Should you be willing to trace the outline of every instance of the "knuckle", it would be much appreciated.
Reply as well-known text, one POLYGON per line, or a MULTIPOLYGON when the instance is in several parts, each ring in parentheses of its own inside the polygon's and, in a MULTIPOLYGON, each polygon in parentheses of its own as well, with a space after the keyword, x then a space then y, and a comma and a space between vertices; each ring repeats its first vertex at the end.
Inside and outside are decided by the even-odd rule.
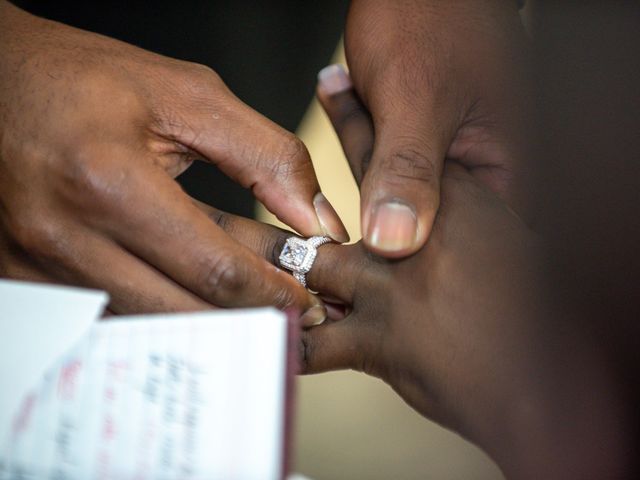
POLYGON ((131 172, 123 165, 118 165, 111 161, 105 161, 98 149, 91 146, 77 148, 67 156, 61 175, 62 180, 57 192, 73 203, 80 204, 83 208, 96 209, 104 209, 110 207, 119 202, 126 190, 125 186, 127 182, 131 181, 131 172))
POLYGON ((306 147, 302 140, 293 134, 287 133, 282 142, 282 146, 280 152, 280 157, 284 160, 283 165, 293 165, 306 162, 309 158, 309 155, 306 147))
POLYGON ((362 180, 366 174, 369 168, 373 154, 373 147, 374 146, 370 145, 363 151, 360 157, 360 175, 359 180, 362 180))
POLYGON ((248 272, 246 267, 242 262, 238 262, 235 258, 228 255, 220 255, 206 263, 202 269, 202 275, 200 283, 203 287, 205 296, 212 299, 223 302, 234 298, 243 291, 246 286, 248 278, 248 272))
POLYGON ((308 151, 304 143, 295 135, 287 133, 282 140, 279 148, 277 152, 277 157, 275 162, 271 162, 271 177, 277 178, 281 181, 297 176, 311 165, 308 151))
POLYGON ((304 330, 300 332, 300 342, 299 346, 300 352, 300 365, 301 373, 313 373, 318 371, 318 365, 316 365, 316 343, 314 340, 312 332, 304 330))
POLYGON ((314 333, 313 329, 309 330, 302 330, 300 333, 300 341, 299 345, 300 355, 300 369, 302 374, 316 373, 320 373, 330 368, 327 364, 327 359, 324 358, 322 345, 319 342, 318 338, 314 333))
POLYGON ((352 98, 348 98, 339 102, 335 102, 334 126, 337 131, 341 132, 349 125, 361 119, 365 114, 362 106, 359 102, 352 98))
POLYGON ((42 259, 54 259, 59 257, 63 251, 66 240, 66 236, 63 228, 56 222, 39 219, 36 215, 22 215, 20 219, 11 221, 8 228, 11 237, 20 250, 21 250, 31 257, 42 259))
POLYGON ((181 88, 185 89, 185 93, 196 99, 211 98, 213 92, 219 93, 221 91, 226 91, 227 87, 219 74, 209 67, 205 65, 197 63, 188 63, 181 84, 181 88))
POLYGON ((193 72, 196 78, 198 77, 202 78, 205 82, 218 84, 222 84, 223 82, 219 74, 208 66, 203 64, 197 63, 191 63, 190 65, 193 72))
POLYGON ((167 70, 161 70, 159 74, 163 76, 163 87, 160 92, 151 102, 151 118, 153 128, 159 131, 163 135, 185 142, 189 146, 194 146, 199 142, 197 138, 190 139, 195 135, 196 128, 192 120, 200 114, 208 114, 212 111, 226 106, 231 93, 220 76, 208 66, 193 62, 177 61, 167 70))
POLYGON ((217 209, 211 208, 207 213, 208 217, 218 226, 225 231, 229 231, 231 226, 231 217, 226 213, 217 209))
POLYGON ((297 298, 293 291, 293 289, 285 285, 281 285, 283 286, 276 287, 273 293, 270 301, 272 305, 280 309, 285 309, 296 304, 297 302, 297 298))
POLYGON ((390 155, 384 158, 382 162, 382 170, 389 182, 418 182, 422 184, 432 184, 438 181, 438 174, 430 155, 417 148, 405 148, 394 152, 390 155))

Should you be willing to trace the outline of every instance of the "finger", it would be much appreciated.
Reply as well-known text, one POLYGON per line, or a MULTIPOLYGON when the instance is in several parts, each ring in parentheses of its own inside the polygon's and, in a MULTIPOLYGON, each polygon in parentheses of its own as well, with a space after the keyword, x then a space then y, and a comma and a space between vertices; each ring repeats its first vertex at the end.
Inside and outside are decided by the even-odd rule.
POLYGON ((331 65, 321 70, 318 76, 317 97, 326 112, 339 139, 357 184, 360 185, 371 159, 374 142, 374 133, 372 119, 353 88, 351 78, 342 65, 331 65))
POLYGON ((186 145, 216 165, 226 174, 246 188, 250 188, 256 197, 283 222, 305 235, 327 235, 340 242, 346 242, 349 238, 345 228, 332 206, 321 192, 309 154, 302 141, 255 111, 235 97, 218 77, 211 73, 205 83, 204 91, 205 103, 201 97, 182 115, 188 118, 189 128, 172 127, 176 140, 186 145))
MULTIPOLYGON (((350 78, 342 66, 332 65, 319 73, 318 97, 336 130, 357 182, 362 186, 362 224, 365 244, 374 252, 387 257, 402 257, 413 253, 426 241, 439 203, 439 180, 444 149, 440 155, 427 156, 429 139, 426 134, 412 134, 407 124, 415 115, 405 118, 404 110, 391 109, 376 123, 383 125, 374 146, 374 129, 371 117, 353 89, 350 78)), ((419 125, 427 124, 422 120, 419 125)))
POLYGON ((48 279, 56 283, 75 285, 107 291, 110 295, 109 309, 114 313, 123 314, 166 312, 171 311, 196 311, 215 308, 177 284, 109 239, 90 231, 79 231, 73 228, 65 228, 63 233, 47 249, 47 253, 43 255, 36 254, 40 267, 48 279))
MULTIPOLYGON (((364 252, 361 247, 347 246, 332 244, 320 245, 313 267, 307 275, 308 286, 313 290, 350 304, 352 302, 357 280, 364 261, 364 252)), ((214 222, 223 229, 227 234, 276 266, 280 266, 279 257, 288 238, 295 234, 270 225, 223 212, 213 207, 194 200, 195 204, 214 222)))
POLYGON ((341 321, 328 323, 301 332, 302 363, 301 368, 303 374, 320 373, 335 370, 351 369, 363 371, 363 354, 367 352, 363 346, 366 342, 367 330, 356 329, 356 323, 352 315, 341 321))
POLYGON ((446 152, 455 132, 455 116, 439 103, 418 89, 411 90, 411 83, 396 69, 390 69, 368 87, 366 102, 374 123, 375 141, 370 163, 361 185, 361 216, 363 239, 368 248, 373 252, 389 258, 401 258, 415 253, 427 240, 439 205, 441 172, 446 152))
POLYGON ((351 245, 326 244, 318 248, 318 253, 313 267, 307 275, 307 283, 310 289, 335 298, 350 305, 354 303, 354 296, 363 270, 370 264, 361 243, 351 245))
POLYGON ((56 283, 55 279, 43 271, 42 268, 29 262, 24 261, 13 258, 2 262, 2 266, 0 269, 0 278, 6 278, 18 281, 53 284, 56 283))
POLYGON ((74 283, 107 291, 110 295, 109 310, 114 314, 132 314, 178 312, 190 312, 214 309, 214 305, 203 300, 141 260, 106 238, 87 236, 84 242, 84 250, 75 255, 72 273, 74 283))
POLYGON ((30 241, 13 246, 2 244, 0 250, 3 260, 3 275, 20 280, 94 288, 107 291, 110 295, 109 309, 114 313, 148 313, 172 311, 193 311, 214 308, 184 289, 110 240, 76 225, 66 225, 60 220, 51 221, 46 218, 31 218, 31 226, 27 230, 30 241))
POLYGON ((279 266, 278 258, 288 238, 296 235, 292 232, 281 229, 277 227, 239 216, 227 213, 202 202, 192 199, 193 203, 212 221, 222 229, 232 238, 248 248, 273 265, 279 266))
MULTIPOLYGON (((220 307, 261 306, 272 305, 280 308, 295 307, 302 313, 321 306, 320 301, 304 289, 290 276, 271 265, 244 246, 235 241, 198 209, 174 181, 159 168, 138 166, 119 177, 120 185, 105 192, 104 203, 109 204, 108 215, 100 220, 111 236, 136 256, 153 266, 174 281, 207 302, 220 307)), ((314 310, 318 316, 327 312, 322 311, 314 310)))
POLYGON ((405 145, 399 132, 391 133, 387 131, 378 138, 370 166, 361 186, 361 216, 363 239, 368 248, 375 253, 391 258, 400 258, 413 254, 427 241, 439 204, 439 182, 444 152, 429 153, 423 144, 407 138, 405 145))

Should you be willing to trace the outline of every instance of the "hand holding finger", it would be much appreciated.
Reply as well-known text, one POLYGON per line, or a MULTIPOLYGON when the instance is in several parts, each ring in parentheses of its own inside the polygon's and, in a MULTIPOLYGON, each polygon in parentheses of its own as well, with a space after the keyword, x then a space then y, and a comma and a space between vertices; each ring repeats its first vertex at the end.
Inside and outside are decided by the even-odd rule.
MULTIPOLYGON (((311 290, 316 291, 336 302, 351 304, 359 272, 362 266, 356 260, 361 249, 360 245, 346 246, 329 243, 319 247, 317 256, 313 265, 307 276, 308 285, 311 290), (340 275, 335 274, 340 271, 340 275)), ((280 266, 279 258, 287 239, 296 235, 287 231, 249 219, 227 213, 200 202, 194 201, 197 206, 201 210, 233 239, 245 246, 274 265, 280 266)))
POLYGON ((307 152, 299 141, 239 101, 209 68, 163 57, 111 39, 40 19, 7 5, 0 20, 5 39, 0 44, 0 68, 13 74, 0 77, 1 102, 5 107, 0 122, 0 135, 7 140, 0 153, 1 241, 12 245, 13 251, 1 253, 0 263, 15 264, 18 250, 45 275, 57 281, 107 289, 112 295, 112 309, 118 313, 182 309, 190 310, 222 306, 272 305, 325 315, 319 301, 287 275, 230 238, 195 207, 172 179, 196 158, 205 156, 245 186, 250 187, 274 212, 304 233, 325 233, 344 239, 341 223, 320 191, 307 152), (46 31, 57 38, 52 44, 48 35, 34 35, 33 31, 46 31), (56 72, 55 76, 42 75, 43 70, 56 72))

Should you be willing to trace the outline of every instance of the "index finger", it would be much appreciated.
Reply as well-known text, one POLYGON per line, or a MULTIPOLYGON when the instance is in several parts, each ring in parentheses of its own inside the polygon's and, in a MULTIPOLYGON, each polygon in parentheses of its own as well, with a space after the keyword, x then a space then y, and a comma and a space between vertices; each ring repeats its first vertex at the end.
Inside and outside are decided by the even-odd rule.
POLYGON ((283 222, 305 235, 327 235, 340 242, 348 241, 348 235, 344 226, 333 208, 321 191, 307 148, 300 139, 257 112, 234 96, 219 77, 211 70, 208 75, 194 79, 203 95, 193 99, 193 105, 187 106, 187 113, 181 111, 179 116, 187 118, 187 129, 184 124, 166 126, 169 135, 200 154, 231 178, 252 192, 273 213, 283 222))
POLYGON ((106 213, 93 218, 122 246, 185 288, 211 304, 223 307, 246 307, 271 305, 283 309, 292 307, 301 313, 316 307, 322 308, 320 300, 311 295, 286 273, 270 264, 250 250, 232 239, 195 206, 175 182, 160 169, 153 167, 140 167, 139 163, 112 183, 96 200, 104 205, 106 213))
MULTIPOLYGON (((309 288, 322 294, 329 295, 351 305, 360 272, 368 261, 360 244, 352 245, 338 245, 330 243, 319 247, 316 259, 307 277, 309 288)), ((274 265, 279 266, 279 257, 287 239, 296 235, 291 232, 286 231, 273 226, 227 213, 205 204, 195 201, 196 205, 211 219, 224 229, 226 233, 274 265)))

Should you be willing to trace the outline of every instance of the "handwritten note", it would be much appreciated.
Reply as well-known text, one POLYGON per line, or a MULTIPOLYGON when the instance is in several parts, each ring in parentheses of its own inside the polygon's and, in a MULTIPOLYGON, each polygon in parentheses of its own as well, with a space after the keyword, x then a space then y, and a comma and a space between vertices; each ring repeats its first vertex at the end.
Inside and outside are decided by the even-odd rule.
POLYGON ((287 339, 287 319, 274 309, 261 309, 177 315, 129 317, 95 323, 49 367, 32 387, 23 392, 6 431, 0 433, 0 480, 33 479, 76 480, 99 479, 128 480, 281 479, 283 474, 287 339))
POLYGON ((25 391, 37 384, 44 370, 50 365, 67 349, 85 334, 101 314, 108 298, 105 293, 81 289, 11 281, 0 279, 0 452, 5 450, 2 433, 8 431, 14 413, 22 400, 25 391))

